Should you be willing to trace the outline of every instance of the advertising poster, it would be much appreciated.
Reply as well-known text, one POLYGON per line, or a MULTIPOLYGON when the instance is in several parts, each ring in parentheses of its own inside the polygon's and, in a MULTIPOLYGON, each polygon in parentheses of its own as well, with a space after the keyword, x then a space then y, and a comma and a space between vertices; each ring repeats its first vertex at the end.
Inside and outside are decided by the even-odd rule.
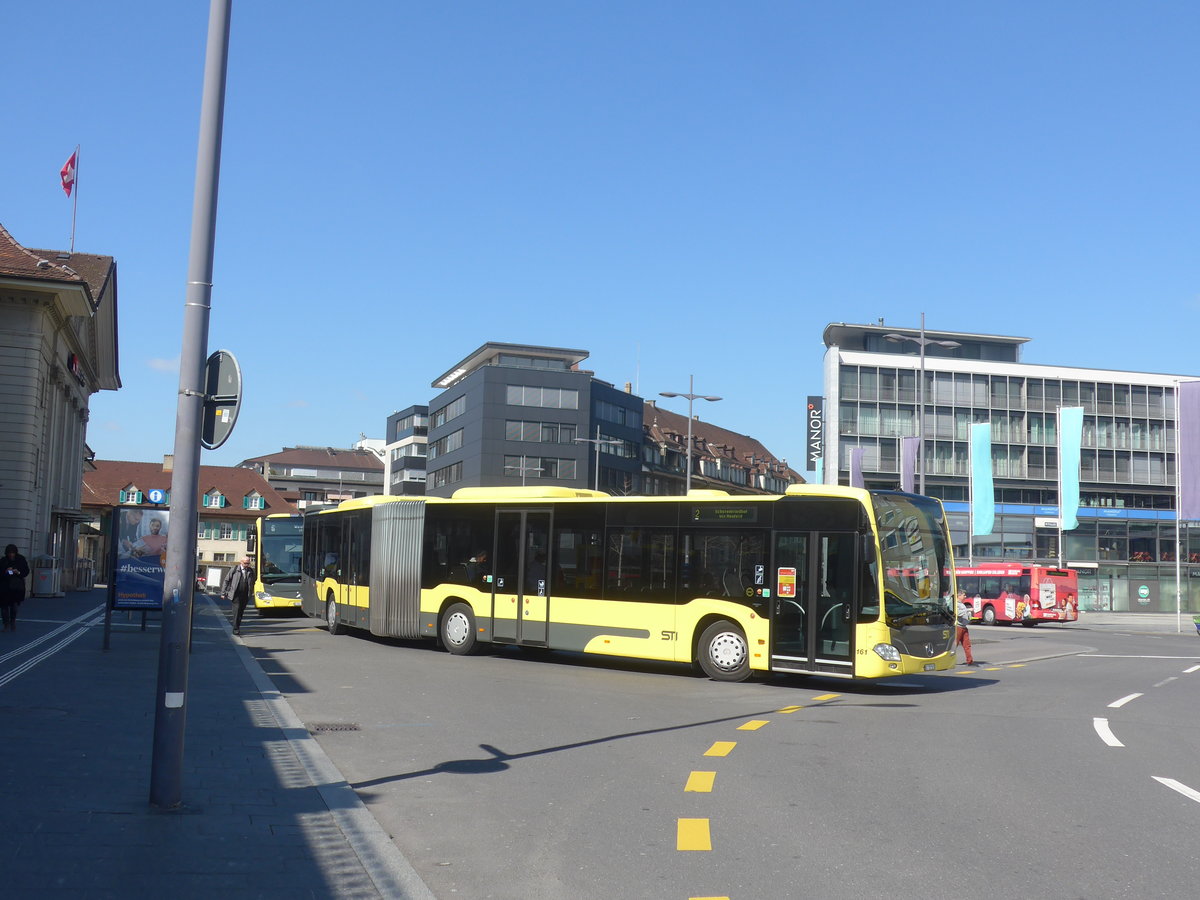
POLYGON ((113 545, 115 551, 113 609, 120 610, 149 609, 161 609, 164 590, 166 553, 169 534, 169 511, 165 509, 148 508, 123 508, 115 511, 113 545))

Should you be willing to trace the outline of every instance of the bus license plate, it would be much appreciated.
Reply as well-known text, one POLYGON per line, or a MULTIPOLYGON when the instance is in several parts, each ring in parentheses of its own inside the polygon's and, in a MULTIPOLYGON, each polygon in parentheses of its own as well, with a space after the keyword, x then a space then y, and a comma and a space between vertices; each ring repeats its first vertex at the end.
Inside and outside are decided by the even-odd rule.
POLYGON ((924 665, 924 671, 928 672, 929 671, 933 671, 937 668, 935 664, 930 663, 924 665))

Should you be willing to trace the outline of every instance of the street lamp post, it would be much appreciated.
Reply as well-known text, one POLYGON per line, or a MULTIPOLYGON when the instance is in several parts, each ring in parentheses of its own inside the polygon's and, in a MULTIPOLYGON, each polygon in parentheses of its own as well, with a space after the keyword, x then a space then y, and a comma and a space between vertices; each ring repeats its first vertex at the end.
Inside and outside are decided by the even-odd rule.
POLYGON ((689 392, 685 393, 675 392, 660 392, 660 396, 672 398, 679 397, 688 399, 688 423, 686 457, 685 495, 690 492, 692 469, 692 412, 694 400, 701 399, 714 402, 723 399, 717 396, 700 395, 693 392, 694 384, 694 375, 689 375, 689 392))
POLYGON ((925 338, 925 314, 921 312, 920 337, 914 337, 897 333, 890 333, 883 336, 888 342, 898 343, 906 341, 916 343, 919 348, 918 423, 919 442, 918 447, 918 493, 925 495, 925 431, 924 422, 925 400, 925 347, 931 345, 951 349, 962 347, 961 343, 953 340, 941 340, 925 338))
POLYGON ((545 470, 541 467, 529 467, 526 463, 526 454, 522 454, 520 466, 506 465, 504 470, 512 469, 516 469, 520 472, 523 486, 526 484, 526 473, 531 472, 539 473, 545 470))
POLYGON ((623 441, 616 439, 601 439, 600 434, 600 426, 596 425, 596 438, 576 438, 575 442, 592 443, 595 447, 595 473, 594 480, 595 484, 594 488, 597 492, 599 488, 600 454, 602 445, 621 445, 623 441))

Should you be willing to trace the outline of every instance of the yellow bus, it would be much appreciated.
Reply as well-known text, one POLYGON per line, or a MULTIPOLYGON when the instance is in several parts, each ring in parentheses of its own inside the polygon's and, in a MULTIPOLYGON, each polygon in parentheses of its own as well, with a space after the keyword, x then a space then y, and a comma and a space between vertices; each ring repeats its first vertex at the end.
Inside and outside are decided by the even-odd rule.
POLYGON ((295 514, 272 514, 260 518, 251 526, 248 537, 248 551, 254 562, 256 577, 252 600, 256 610, 293 609, 301 607, 301 573, 300 568, 302 544, 303 518, 295 514))
POLYGON ((950 669, 955 663, 953 568, 946 520, 939 501, 916 495, 823 485, 793 485, 784 495, 732 496, 719 491, 692 491, 688 496, 624 497, 562 487, 465 488, 448 498, 367 497, 304 515, 301 605, 307 614, 324 618, 332 635, 350 626, 382 636, 437 639, 452 654, 468 654, 490 644, 534 647, 695 664, 716 681, 742 681, 754 673, 787 672, 867 679, 950 669))

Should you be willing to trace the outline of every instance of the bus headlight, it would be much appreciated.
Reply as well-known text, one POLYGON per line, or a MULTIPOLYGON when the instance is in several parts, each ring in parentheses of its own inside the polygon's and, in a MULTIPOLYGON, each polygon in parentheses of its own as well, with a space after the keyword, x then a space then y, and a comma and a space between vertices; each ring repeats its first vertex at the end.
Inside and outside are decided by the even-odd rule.
POLYGON ((267 602, 271 600, 271 595, 266 592, 257 592, 255 595, 256 600, 260 602, 267 602))
POLYGON ((901 661, 901 654, 893 645, 885 643, 880 643, 875 645, 873 649, 875 653, 885 660, 891 662, 897 662, 901 661))

